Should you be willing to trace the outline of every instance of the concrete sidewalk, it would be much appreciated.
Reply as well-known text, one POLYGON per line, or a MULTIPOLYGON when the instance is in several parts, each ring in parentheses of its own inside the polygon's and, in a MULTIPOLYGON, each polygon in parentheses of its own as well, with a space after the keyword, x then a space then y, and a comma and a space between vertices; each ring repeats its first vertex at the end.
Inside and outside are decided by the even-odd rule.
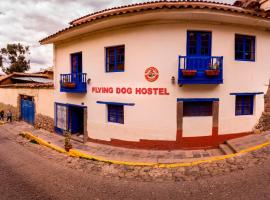
MULTIPOLYGON (((227 153, 235 153, 248 148, 270 141, 270 132, 266 132, 264 133, 255 135, 251 135, 227 141, 226 144, 221 145, 221 148, 205 150, 176 150, 170 151, 146 150, 142 150, 130 149, 92 143, 88 142, 87 145, 76 141, 72 141, 73 148, 85 153, 91 155, 104 158, 110 160, 115 160, 129 162, 137 162, 160 163, 178 163, 194 161, 198 160, 205 159, 212 157, 224 155, 227 153)), ((40 129, 35 129, 30 125, 24 122, 13 122, 11 123, 7 123, 1 126, 0 129, 4 130, 3 129, 11 134, 18 134, 23 131, 30 132, 34 135, 52 144, 56 145, 60 147, 64 147, 64 137, 60 135, 51 133, 47 131, 40 129)))

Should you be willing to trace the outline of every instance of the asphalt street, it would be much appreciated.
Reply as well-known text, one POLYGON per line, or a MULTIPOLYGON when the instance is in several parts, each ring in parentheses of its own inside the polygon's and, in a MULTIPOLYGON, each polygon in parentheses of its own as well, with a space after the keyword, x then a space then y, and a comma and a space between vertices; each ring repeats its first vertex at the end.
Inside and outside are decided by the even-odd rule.
POLYGON ((170 199, 195 199, 206 200, 214 199, 223 200, 227 199, 248 200, 270 200, 270 159, 261 165, 225 175, 188 182, 151 182, 131 181, 100 176, 84 173, 68 167, 63 163, 55 161, 39 155, 39 153, 30 150, 17 142, 14 137, 0 129, 0 200, 12 199, 23 200, 38 199, 65 199, 63 200, 76 199, 118 199, 159 199, 163 200, 170 199))

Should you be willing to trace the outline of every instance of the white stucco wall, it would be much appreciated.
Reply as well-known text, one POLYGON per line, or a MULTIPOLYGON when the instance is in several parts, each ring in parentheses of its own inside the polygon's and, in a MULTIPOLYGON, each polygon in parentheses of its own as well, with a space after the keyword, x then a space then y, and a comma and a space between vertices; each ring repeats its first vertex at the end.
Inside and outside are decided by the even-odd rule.
MULTIPOLYGON (((182 22, 170 23, 155 23, 133 27, 124 28, 93 34, 63 43, 55 45, 55 102, 77 104, 84 103, 88 109, 88 120, 87 124, 89 137, 96 139, 108 140, 112 138, 124 140, 135 141, 140 139, 171 140, 176 140, 176 98, 219 98, 220 105, 219 110, 219 134, 227 134, 251 131, 263 111, 263 95, 255 95, 255 110, 253 116, 235 116, 235 96, 229 93, 236 92, 266 92, 270 73, 269 67, 270 33, 265 31, 245 27, 221 24, 182 22), (178 72, 178 55, 186 55, 187 30, 212 31, 212 56, 224 56, 224 83, 219 85, 185 85, 181 87, 177 84, 178 72), (91 78, 91 83, 87 86, 88 94, 76 94, 60 93, 59 83, 60 73, 70 73, 70 53, 83 51, 83 72, 87 73, 87 78, 91 78), (165 96, 145 95, 95 94, 91 93, 91 87, 157 87, 166 88, 171 95, 165 96), (234 61, 234 39, 236 33, 256 36, 256 62, 234 61), (105 73, 105 47, 113 46, 125 44, 125 72, 105 73), (96 101, 107 101, 129 103, 135 103, 135 106, 125 106, 125 124, 118 124, 108 123, 106 105, 96 103, 96 101), (151 66, 155 66, 159 71, 159 79, 151 84, 144 77, 144 70, 151 66), (176 79, 176 84, 170 83, 173 75, 176 79)), ((201 121, 196 118, 184 119, 184 133, 184 137, 208 135, 210 122, 202 123, 205 119, 201 121), (199 129, 204 131, 196 134, 199 129)))
POLYGON ((0 102, 6 104, 13 105, 11 106, 17 107, 18 105, 18 98, 20 95, 24 95, 33 96, 34 98, 36 112, 37 114, 41 114, 54 118, 54 98, 53 93, 54 95, 53 89, 47 89, 19 88, 0 88, 0 102))

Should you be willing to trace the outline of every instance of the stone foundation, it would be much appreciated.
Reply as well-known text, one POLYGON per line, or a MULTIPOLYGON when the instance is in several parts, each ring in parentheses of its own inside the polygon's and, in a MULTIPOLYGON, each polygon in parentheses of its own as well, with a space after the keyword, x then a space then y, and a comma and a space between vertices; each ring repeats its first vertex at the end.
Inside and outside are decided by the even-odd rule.
POLYGON ((19 108, 13 106, 8 104, 0 103, 0 111, 3 110, 5 114, 5 118, 6 120, 6 115, 8 110, 10 110, 12 113, 12 117, 13 115, 12 119, 16 121, 19 120, 20 116, 20 113, 19 108))
POLYGON ((35 117, 35 125, 34 123, 35 128, 42 129, 44 129, 51 132, 54 132, 54 119, 50 117, 40 114, 36 114, 35 117))

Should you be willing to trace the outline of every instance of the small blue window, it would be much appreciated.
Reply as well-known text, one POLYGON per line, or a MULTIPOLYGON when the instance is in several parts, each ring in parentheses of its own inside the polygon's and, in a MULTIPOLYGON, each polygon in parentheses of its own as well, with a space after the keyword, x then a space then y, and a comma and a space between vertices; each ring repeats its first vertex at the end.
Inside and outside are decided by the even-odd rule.
POLYGON ((235 60, 246 61, 255 61, 255 37, 253 36, 242 35, 236 34, 235 37, 235 60))
POLYGON ((124 71, 125 57, 125 46, 123 45, 119 46, 109 47, 106 48, 106 72, 122 72, 124 71))
POLYGON ((254 101, 254 95, 237 95, 236 97, 235 114, 236 116, 241 115, 253 115, 254 101))
POLYGON ((115 105, 109 104, 107 105, 108 109, 108 122, 110 122, 124 124, 124 106, 122 105, 115 105))

